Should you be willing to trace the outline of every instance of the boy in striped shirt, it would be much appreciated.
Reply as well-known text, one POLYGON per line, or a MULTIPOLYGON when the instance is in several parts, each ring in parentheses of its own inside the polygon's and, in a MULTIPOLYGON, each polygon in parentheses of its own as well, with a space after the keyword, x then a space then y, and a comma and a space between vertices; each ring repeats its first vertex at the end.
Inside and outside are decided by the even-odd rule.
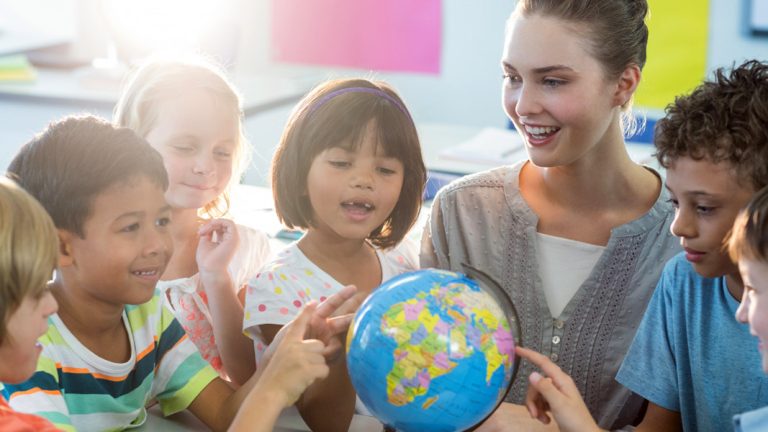
MULTIPOLYGON (((322 318, 330 316, 329 307, 312 307, 299 324, 321 334, 323 341, 303 341, 305 330, 288 331, 270 363, 235 392, 204 360, 163 302, 156 285, 172 254, 172 242, 167 229, 172 211, 163 198, 168 182, 160 155, 129 129, 118 129, 95 117, 68 118, 54 124, 23 147, 11 163, 8 172, 45 207, 53 219, 59 234, 59 264, 50 288, 59 304, 58 314, 51 315, 47 333, 40 339, 43 349, 34 375, 26 382, 5 387, 12 408, 44 417, 63 430, 91 431, 120 430, 141 425, 147 417, 146 406, 157 400, 165 416, 187 409, 215 431, 229 427, 246 395, 250 407, 258 405, 264 416, 250 428, 270 430, 282 407, 292 404, 307 385, 329 373, 323 355, 334 334, 348 324, 349 318, 333 321, 310 319, 308 314, 324 310, 322 318)), ((349 289, 342 297, 337 303, 352 297, 349 289)))

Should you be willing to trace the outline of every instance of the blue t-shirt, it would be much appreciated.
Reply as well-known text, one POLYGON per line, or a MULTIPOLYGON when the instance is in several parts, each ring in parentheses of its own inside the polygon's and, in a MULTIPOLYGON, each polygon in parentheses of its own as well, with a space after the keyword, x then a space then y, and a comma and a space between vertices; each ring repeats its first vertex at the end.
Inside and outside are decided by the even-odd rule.
POLYGON ((768 406, 760 409, 735 416, 733 419, 734 432, 761 432, 768 431, 768 406))
POLYGON ((638 330, 616 378, 623 385, 657 405, 680 413, 685 431, 718 432, 732 430, 732 416, 768 405, 768 379, 763 372, 755 338, 750 335, 748 325, 737 322, 734 317, 738 303, 728 291, 724 278, 706 278, 699 276, 681 252, 667 263, 638 330))

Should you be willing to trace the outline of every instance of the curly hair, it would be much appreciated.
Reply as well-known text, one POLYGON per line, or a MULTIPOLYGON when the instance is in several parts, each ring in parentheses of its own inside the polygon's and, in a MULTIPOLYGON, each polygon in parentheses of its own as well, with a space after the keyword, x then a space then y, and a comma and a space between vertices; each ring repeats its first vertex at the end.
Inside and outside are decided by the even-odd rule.
POLYGON ((706 81, 695 89, 691 94, 677 97, 666 109, 666 116, 657 122, 655 133, 656 158, 663 167, 668 168, 680 157, 689 157, 695 160, 705 159, 715 163, 725 161, 731 164, 739 182, 752 185, 756 190, 768 185, 768 66, 756 60, 750 60, 728 72, 723 68, 716 69, 714 80, 706 81))

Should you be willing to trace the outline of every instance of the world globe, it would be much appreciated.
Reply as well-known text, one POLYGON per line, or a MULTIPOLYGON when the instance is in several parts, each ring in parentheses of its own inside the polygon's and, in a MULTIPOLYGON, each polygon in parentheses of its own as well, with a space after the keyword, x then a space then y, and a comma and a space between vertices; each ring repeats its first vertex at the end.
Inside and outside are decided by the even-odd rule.
POLYGON ((472 428, 488 417, 503 400, 512 384, 518 363, 514 350, 516 337, 520 340, 516 313, 510 300, 497 284, 481 272, 465 266, 465 271, 472 276, 441 270, 424 270, 403 274, 388 281, 374 291, 359 308, 347 335, 347 365, 352 383, 360 399, 369 411, 390 430, 405 431, 462 431, 472 428))

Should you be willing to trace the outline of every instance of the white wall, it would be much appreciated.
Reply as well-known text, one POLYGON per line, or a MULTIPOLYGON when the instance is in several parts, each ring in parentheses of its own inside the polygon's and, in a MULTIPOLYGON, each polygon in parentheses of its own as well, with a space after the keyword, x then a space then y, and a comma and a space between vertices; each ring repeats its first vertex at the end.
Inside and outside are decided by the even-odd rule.
POLYGON ((749 34, 749 21, 748 17, 750 2, 759 0, 710 0, 710 27, 708 45, 707 70, 711 72, 718 67, 730 67, 735 61, 737 65, 747 59, 756 59, 768 62, 768 37, 764 36, 756 37, 749 34))
MULTIPOLYGON (((503 44, 504 24, 515 3, 511 0, 443 0, 443 46, 441 72, 440 76, 409 74, 381 73, 374 75, 390 82, 400 91, 412 111, 417 122, 435 122, 482 126, 503 126, 507 123, 500 104, 501 74, 499 64, 503 44)), ((718 66, 730 66, 734 61, 738 63, 748 58, 768 59, 768 37, 749 36, 747 15, 750 0, 709 0, 710 15, 707 67, 708 73, 718 66)), ((254 17, 244 31, 240 52, 240 68, 263 70, 266 64, 271 72, 309 76, 316 81, 324 77, 368 74, 364 71, 277 65, 271 65, 268 57, 269 41, 269 0, 258 0, 248 5, 244 15, 254 17)))

